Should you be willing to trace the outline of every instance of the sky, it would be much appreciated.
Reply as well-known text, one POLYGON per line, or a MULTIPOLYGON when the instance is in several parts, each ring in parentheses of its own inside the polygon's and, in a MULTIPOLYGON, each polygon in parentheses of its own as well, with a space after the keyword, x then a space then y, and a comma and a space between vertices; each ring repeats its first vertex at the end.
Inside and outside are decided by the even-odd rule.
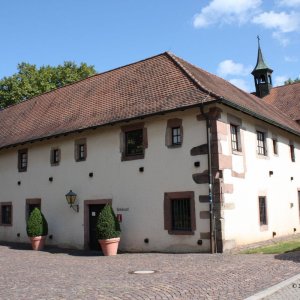
POLYGON ((163 52, 169 51, 197 66, 221 77, 249 92, 254 91, 254 81, 251 72, 256 64, 257 54, 257 34, 259 36, 265 62, 273 71, 273 85, 281 85, 289 78, 295 79, 300 76, 300 0, 180 0, 111 0, 107 1, 91 0, 53 0, 49 1, 33 0, 1 0, 0 19, 1 36, 0 43, 0 78, 11 75, 16 72, 18 63, 27 62, 38 66, 47 65, 57 66, 65 61, 84 62, 95 67, 99 73, 141 60, 163 52))

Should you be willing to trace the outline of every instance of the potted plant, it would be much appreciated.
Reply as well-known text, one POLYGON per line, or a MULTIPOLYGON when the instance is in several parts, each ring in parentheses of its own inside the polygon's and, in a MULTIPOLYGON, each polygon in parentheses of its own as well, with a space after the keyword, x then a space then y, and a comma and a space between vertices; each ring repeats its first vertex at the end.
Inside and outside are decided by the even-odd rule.
POLYGON ((33 250, 42 250, 44 246, 46 237, 48 233, 48 225, 46 220, 44 216, 41 212, 39 208, 34 208, 29 217, 27 223, 27 234, 29 237, 31 241, 33 250))
POLYGON ((119 222, 110 204, 106 204, 102 211, 99 213, 97 221, 96 230, 98 241, 102 249, 104 255, 106 256, 117 255, 118 246, 120 239, 121 230, 119 222))

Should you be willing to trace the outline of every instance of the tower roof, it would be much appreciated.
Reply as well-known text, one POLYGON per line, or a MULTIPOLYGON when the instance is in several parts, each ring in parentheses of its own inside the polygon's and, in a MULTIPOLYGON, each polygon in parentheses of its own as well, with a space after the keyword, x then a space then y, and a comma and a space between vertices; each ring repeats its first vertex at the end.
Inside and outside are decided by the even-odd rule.
POLYGON ((257 62, 255 67, 251 74, 254 74, 256 71, 267 70, 270 72, 273 72, 273 70, 268 67, 264 60, 260 45, 260 39, 258 35, 258 49, 257 62))

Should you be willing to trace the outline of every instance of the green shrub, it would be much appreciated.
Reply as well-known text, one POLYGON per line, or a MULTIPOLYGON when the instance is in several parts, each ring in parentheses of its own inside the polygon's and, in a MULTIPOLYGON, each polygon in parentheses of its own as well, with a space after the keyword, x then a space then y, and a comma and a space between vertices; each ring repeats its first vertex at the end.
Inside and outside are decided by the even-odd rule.
POLYGON ((29 237, 44 236, 48 234, 48 225, 46 220, 44 216, 39 209, 40 208, 34 208, 29 217, 27 222, 27 226, 26 230, 29 237))
POLYGON ((108 239, 120 237, 121 231, 119 222, 116 217, 111 205, 107 204, 99 214, 98 216, 96 228, 97 236, 98 239, 108 239))

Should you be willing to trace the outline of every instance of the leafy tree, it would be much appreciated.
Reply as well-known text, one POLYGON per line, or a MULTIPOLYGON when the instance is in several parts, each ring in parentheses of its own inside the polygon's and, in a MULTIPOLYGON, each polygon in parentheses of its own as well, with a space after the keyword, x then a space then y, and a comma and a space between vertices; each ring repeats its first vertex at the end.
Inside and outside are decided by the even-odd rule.
POLYGON ((297 78, 293 80, 290 78, 284 82, 284 85, 293 84, 291 83, 296 83, 300 82, 300 77, 298 78, 297 78))
POLYGON ((5 77, 0 80, 0 109, 19 102, 32 97, 52 90, 83 79, 88 77, 96 73, 94 66, 89 66, 85 63, 82 63, 78 66, 73 62, 68 61, 63 64, 56 67, 49 66, 49 65, 38 68, 35 65, 23 62, 17 65, 18 72, 9 77, 5 77))

